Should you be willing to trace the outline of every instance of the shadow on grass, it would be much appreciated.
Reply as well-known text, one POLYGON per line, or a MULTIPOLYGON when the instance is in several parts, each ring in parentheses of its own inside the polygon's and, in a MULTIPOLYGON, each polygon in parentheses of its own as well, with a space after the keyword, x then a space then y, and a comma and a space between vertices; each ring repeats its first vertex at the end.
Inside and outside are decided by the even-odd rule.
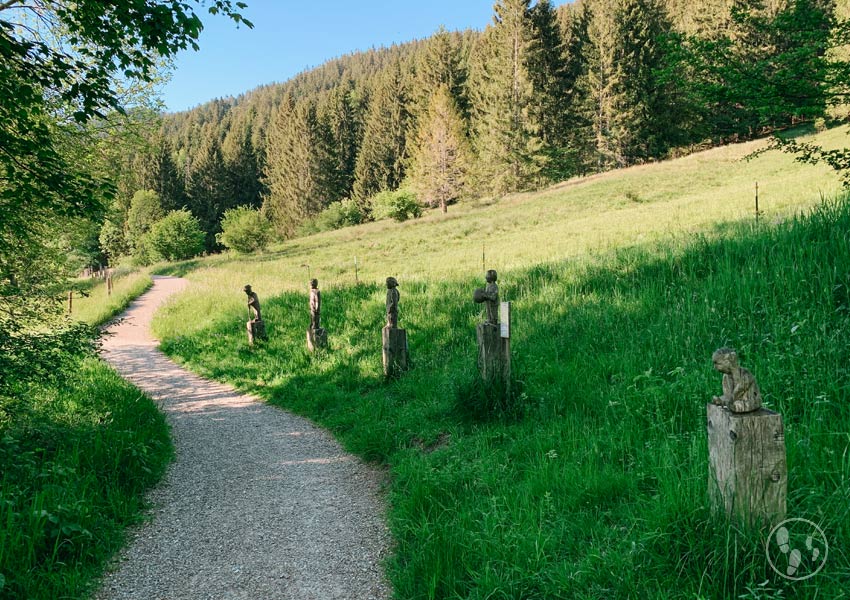
MULTIPOLYGON (((833 434, 850 429, 850 349, 845 341, 850 335, 850 208, 824 205, 811 216, 760 229, 747 222, 680 243, 622 249, 581 264, 560 262, 500 273, 501 296, 513 302, 512 342, 514 377, 523 384, 516 398, 520 418, 505 420, 457 410, 475 394, 475 324, 481 315, 470 294, 482 282, 472 279, 401 284, 400 323, 406 330, 415 367, 396 380, 384 383, 380 363, 385 291, 378 285, 332 289, 323 294, 323 323, 328 332, 332 351, 310 356, 304 338, 308 318, 306 294, 287 293, 268 301, 269 345, 245 353, 243 332, 205 332, 194 337, 184 357, 217 377, 229 379, 331 429, 349 450, 392 467, 391 522, 398 545, 391 567, 397 594, 404 597, 496 596, 529 597, 631 597, 649 589, 678 590, 669 597, 739 597, 766 579, 762 544, 713 524, 706 505, 705 403, 720 390, 720 376, 711 369, 710 355, 719 345, 737 346, 745 365, 756 375, 767 404, 785 415, 791 495, 788 510, 829 525, 838 545, 850 542, 839 509, 823 514, 850 490, 825 473, 845 473, 846 440, 833 434), (212 333, 226 334, 228 349, 210 341, 212 333), (813 439, 824 453, 809 452, 813 439)), ((838 577, 790 586, 777 578, 767 582, 789 599, 840 591, 838 577)), ((837 557, 835 574, 850 568, 847 557, 837 557)))

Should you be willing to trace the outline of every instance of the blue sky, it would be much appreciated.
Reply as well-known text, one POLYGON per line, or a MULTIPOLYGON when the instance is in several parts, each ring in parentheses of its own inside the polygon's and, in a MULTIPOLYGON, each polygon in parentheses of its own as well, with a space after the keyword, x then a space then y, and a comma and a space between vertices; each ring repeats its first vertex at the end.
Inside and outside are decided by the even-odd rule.
MULTIPOLYGON (((234 96, 264 84, 285 81, 301 71, 317 66, 330 59, 356 51, 399 43, 429 36, 442 25, 451 30, 471 28, 481 30, 491 21, 493 0, 398 0, 394 1, 350 0, 243 0, 249 5, 241 14, 255 25, 253 29, 236 25, 228 19, 199 12, 204 23, 199 52, 185 51, 178 54, 171 80, 162 88, 162 97, 168 111, 182 111, 217 97, 234 96)), ((555 7, 565 0, 552 0, 555 7)))

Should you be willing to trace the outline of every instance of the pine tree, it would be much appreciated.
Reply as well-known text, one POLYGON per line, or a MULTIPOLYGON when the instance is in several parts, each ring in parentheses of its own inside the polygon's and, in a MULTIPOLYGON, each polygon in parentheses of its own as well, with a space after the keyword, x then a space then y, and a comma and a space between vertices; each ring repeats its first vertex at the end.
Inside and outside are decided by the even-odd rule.
POLYGON ((538 48, 533 39, 533 29, 529 13, 529 0, 499 0, 495 5, 494 23, 485 30, 474 50, 470 67, 470 91, 473 109, 472 128, 477 158, 475 170, 478 191, 500 194, 526 189, 538 181, 544 158, 541 149, 540 126, 530 109, 533 102, 533 84, 528 66, 537 62, 533 54, 538 48))
POLYGON ((469 162, 470 152, 465 131, 465 126, 448 86, 443 85, 432 95, 428 110, 420 119, 420 124, 416 139, 416 153, 413 157, 410 178, 412 184, 419 194, 420 198, 433 206, 440 206, 443 213, 447 212, 447 204, 462 194, 469 162))
POLYGON ((370 197, 379 192, 396 189, 403 179, 406 156, 406 134, 408 126, 409 116, 407 105, 408 94, 400 63, 395 63, 383 73, 369 102, 360 150, 356 162, 353 190, 353 198, 362 204, 370 197))

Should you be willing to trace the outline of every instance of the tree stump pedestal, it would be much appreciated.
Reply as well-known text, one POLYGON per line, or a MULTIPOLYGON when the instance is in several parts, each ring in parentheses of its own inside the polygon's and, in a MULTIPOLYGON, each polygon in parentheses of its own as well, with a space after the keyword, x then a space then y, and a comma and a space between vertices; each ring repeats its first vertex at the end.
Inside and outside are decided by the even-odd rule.
POLYGON ((478 366, 481 378, 487 386, 499 386, 503 388, 505 395, 509 394, 511 372, 510 349, 510 338, 502 336, 500 326, 489 323, 481 323, 477 325, 476 331, 479 351, 478 356, 478 366))
POLYGON ((784 519, 786 513, 787 469, 783 424, 781 414, 762 408, 748 413, 735 413, 724 407, 709 403, 707 407, 707 423, 710 467, 709 490, 713 509, 730 517, 735 516, 750 524, 765 523, 774 524, 784 519))
POLYGON ((387 378, 395 377, 408 368, 408 347, 406 334, 406 330, 389 326, 385 326, 382 330, 383 362, 384 373, 387 378))
POLYGON ((248 342, 250 346, 254 345, 255 340, 266 340, 267 338, 265 330, 264 321, 263 320, 251 319, 247 323, 248 342))
POLYGON ((314 352, 318 349, 326 349, 328 345, 327 331, 323 328, 308 328, 306 331, 307 347, 310 352, 314 352))

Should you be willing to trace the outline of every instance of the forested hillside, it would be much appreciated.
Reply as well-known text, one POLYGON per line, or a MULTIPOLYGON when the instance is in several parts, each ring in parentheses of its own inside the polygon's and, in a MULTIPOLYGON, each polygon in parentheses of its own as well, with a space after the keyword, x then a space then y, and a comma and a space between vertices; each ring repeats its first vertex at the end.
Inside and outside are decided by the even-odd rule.
POLYGON ((133 197, 140 190, 156 191, 159 215, 185 206, 200 223, 209 252, 222 248, 216 238, 224 211, 238 206, 258 207, 280 237, 373 219, 377 203, 398 202, 390 193, 400 189, 417 204, 443 207, 461 199, 528 190, 568 178, 664 158, 712 145, 765 135, 805 121, 828 120, 844 88, 835 71, 843 69, 844 28, 838 19, 845 9, 828 0, 580 0, 554 8, 548 0, 498 0, 491 24, 482 32, 437 32, 428 39, 343 56, 283 83, 260 87, 237 98, 218 99, 186 112, 148 119, 144 139, 115 166, 119 195, 99 242, 111 260, 123 254, 145 254, 138 241, 149 226, 131 226, 133 197))

